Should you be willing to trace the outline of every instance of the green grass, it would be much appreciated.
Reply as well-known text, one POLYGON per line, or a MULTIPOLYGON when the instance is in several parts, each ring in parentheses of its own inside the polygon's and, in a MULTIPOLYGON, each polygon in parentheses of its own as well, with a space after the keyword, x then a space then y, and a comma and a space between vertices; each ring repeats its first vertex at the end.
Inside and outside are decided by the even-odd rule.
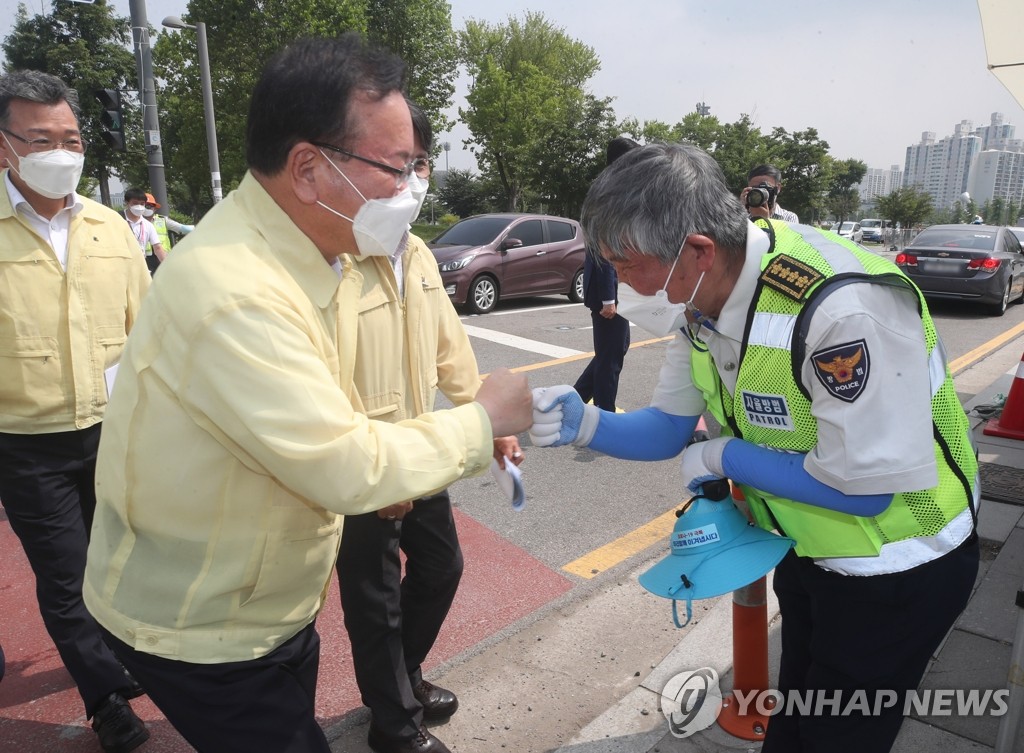
POLYGON ((423 223, 414 223, 412 226, 412 233, 418 236, 425 241, 428 242, 440 234, 444 230, 450 225, 446 225, 423 223))

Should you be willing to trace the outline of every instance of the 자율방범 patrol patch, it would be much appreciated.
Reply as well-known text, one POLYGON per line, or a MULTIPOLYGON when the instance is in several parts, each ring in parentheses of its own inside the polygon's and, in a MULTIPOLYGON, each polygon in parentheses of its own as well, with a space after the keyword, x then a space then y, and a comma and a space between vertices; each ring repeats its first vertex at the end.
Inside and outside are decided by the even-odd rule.
POLYGON ((813 284, 823 277, 822 273, 796 259, 780 253, 770 261, 760 278, 764 283, 795 300, 800 300, 806 296, 813 284))
POLYGON ((815 374, 823 386, 834 396, 847 402, 854 402, 863 391, 869 375, 869 354, 864 339, 839 345, 816 352, 811 356, 815 374))
POLYGON ((762 394, 742 391, 742 399, 747 421, 754 426, 789 431, 794 431, 793 421, 785 396, 762 394))

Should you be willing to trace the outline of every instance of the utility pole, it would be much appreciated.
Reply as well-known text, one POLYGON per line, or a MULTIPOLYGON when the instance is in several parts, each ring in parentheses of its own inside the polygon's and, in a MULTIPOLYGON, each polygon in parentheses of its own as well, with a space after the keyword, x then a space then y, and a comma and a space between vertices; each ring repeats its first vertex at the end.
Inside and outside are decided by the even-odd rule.
POLYGON ((145 0, 130 0, 130 15, 132 28, 133 44, 138 70, 138 83, 143 116, 144 141, 147 157, 150 189, 164 213, 169 212, 155 92, 155 83, 152 67, 152 54, 149 37, 149 28, 145 0))

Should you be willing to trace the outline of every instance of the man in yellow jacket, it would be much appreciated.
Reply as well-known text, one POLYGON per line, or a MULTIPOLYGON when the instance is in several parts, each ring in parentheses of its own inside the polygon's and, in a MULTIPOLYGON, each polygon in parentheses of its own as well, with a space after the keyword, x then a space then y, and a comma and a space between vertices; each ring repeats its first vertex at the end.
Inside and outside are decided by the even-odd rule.
MULTIPOLYGON (((377 512, 347 517, 337 565, 340 592, 357 681, 363 701, 373 713, 367 742, 376 753, 448 753, 448 749, 423 723, 450 717, 459 706, 455 694, 423 679, 421 665, 434 644, 456 594, 463 570, 463 558, 447 489, 427 497, 394 505, 377 512), (399 550, 406 556, 404 578, 399 550)), ((455 406, 471 402, 480 386, 478 366, 467 335, 444 288, 434 256, 420 238, 409 233, 390 256, 346 255, 345 259, 362 277, 354 382, 369 412, 380 420, 398 421, 432 411, 439 389, 455 406)), ((417 201, 409 218, 414 221, 426 192, 432 131, 425 113, 410 102, 415 138, 415 175, 410 178, 410 191, 417 201)), ((500 462, 521 462, 522 454, 515 436, 494 440, 500 462)))
POLYGON ((500 369, 484 382, 471 403, 395 422, 375 420, 387 408, 383 396, 359 394, 353 380, 362 275, 338 258, 344 253, 395 249, 407 227, 413 138, 410 114, 401 91, 405 65, 349 33, 336 39, 300 39, 271 58, 252 95, 247 132, 248 174, 165 261, 122 360, 97 468, 97 512, 86 575, 85 599, 113 648, 174 726, 199 752, 329 751, 314 714, 319 640, 314 624, 333 571, 344 514, 369 512, 401 501, 423 497, 489 467, 494 437, 523 431, 530 423, 530 398, 525 378, 500 369))
POLYGON ((119 665, 82 601, 82 580, 95 502, 92 478, 108 394, 106 377, 117 363, 149 282, 148 270, 127 223, 115 212, 76 193, 87 149, 78 127, 78 94, 56 77, 36 71, 13 71, 0 78, 0 158, 3 188, 0 192, 0 499, 36 576, 38 602, 44 624, 75 683, 104 751, 122 753, 141 745, 149 735, 125 699, 141 693, 119 665))

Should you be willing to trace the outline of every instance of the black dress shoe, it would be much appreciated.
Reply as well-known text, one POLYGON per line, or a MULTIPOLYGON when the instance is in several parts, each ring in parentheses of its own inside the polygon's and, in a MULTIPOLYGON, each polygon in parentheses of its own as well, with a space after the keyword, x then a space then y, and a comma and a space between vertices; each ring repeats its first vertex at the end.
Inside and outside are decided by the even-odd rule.
POLYGON ((376 753, 451 753, 447 746, 421 726, 415 737, 410 740, 395 739, 385 735, 371 724, 368 736, 368 745, 376 753))
POLYGON ((128 753, 143 744, 149 738, 150 733, 143 723, 135 714, 126 700, 118 693, 112 693, 102 703, 93 715, 92 726, 99 738, 100 745, 106 753, 128 753))
POLYGON ((445 719, 453 715, 458 710, 458 700, 454 693, 448 690, 432 684, 422 679, 418 684, 413 686, 413 694, 415 698, 423 707, 423 720, 436 720, 445 719))

